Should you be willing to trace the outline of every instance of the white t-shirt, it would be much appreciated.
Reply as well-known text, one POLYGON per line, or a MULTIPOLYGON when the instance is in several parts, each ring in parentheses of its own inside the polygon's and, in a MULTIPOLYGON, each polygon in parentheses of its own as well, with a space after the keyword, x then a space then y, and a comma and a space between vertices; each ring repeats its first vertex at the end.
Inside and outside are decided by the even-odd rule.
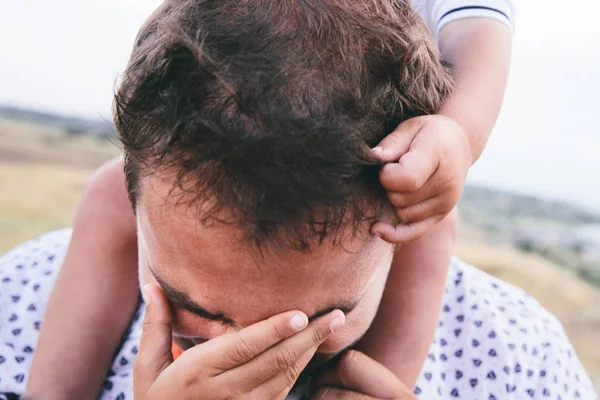
POLYGON ((414 8, 425 22, 433 34, 436 39, 441 29, 448 23, 462 18, 483 17, 495 19, 505 24, 512 29, 514 29, 514 19, 515 9, 513 0, 478 0, 474 1, 464 0, 412 0, 412 4, 414 8))

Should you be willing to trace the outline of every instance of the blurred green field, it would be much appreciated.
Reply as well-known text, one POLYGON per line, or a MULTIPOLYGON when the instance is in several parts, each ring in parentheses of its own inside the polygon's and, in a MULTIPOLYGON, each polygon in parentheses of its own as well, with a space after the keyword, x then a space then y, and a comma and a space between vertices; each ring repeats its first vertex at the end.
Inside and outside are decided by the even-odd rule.
MULTIPOLYGON (((20 243, 47 231, 70 226, 78 203, 87 182, 96 168, 106 161, 121 154, 115 145, 91 137, 68 135, 62 132, 35 125, 19 122, 0 120, 0 254, 20 243)), ((494 247, 476 241, 477 234, 469 226, 462 226, 455 253, 461 258, 488 272, 524 289, 561 320, 579 355, 600 391, 600 310, 600 290, 577 277, 572 273, 537 256, 523 253, 509 247, 494 247)))

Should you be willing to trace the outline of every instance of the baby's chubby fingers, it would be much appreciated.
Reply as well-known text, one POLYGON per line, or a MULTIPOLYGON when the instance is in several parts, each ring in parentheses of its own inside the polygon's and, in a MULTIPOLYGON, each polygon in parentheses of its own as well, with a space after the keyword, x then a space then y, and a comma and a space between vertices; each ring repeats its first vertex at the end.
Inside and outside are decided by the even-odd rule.
POLYGON ((436 157, 432 157, 431 154, 420 149, 411 150, 408 153, 404 154, 397 163, 388 163, 381 168, 379 175, 380 181, 383 187, 389 192, 415 192, 424 186, 438 168, 439 161, 436 157))
POLYGON ((371 227, 371 233, 380 237, 387 242, 395 244, 407 244, 423 237, 441 221, 445 218, 445 214, 438 214, 424 220, 409 224, 398 224, 394 226, 382 221, 378 221, 371 227))
POLYGON ((452 211, 454 204, 450 203, 447 199, 441 196, 430 198, 408 207, 399 208, 395 208, 395 214, 398 220, 405 224, 412 224, 439 215, 448 213, 452 211))

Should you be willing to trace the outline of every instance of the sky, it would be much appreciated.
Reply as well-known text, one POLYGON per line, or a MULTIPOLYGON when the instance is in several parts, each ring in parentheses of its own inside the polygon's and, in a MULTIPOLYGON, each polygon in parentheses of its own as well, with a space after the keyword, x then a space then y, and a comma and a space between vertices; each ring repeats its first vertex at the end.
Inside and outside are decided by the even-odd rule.
MULTIPOLYGON (((517 0, 517 22, 512 65, 505 101, 497 126, 481 159, 471 170, 469 181, 520 192, 568 200, 600 211, 600 189, 594 186, 600 179, 600 130, 598 122, 600 109, 600 27, 597 18, 600 13, 600 2, 588 0, 517 0)), ((156 0, 0 0, 0 104, 12 104, 67 114, 109 118, 114 83, 126 64, 136 32, 147 17, 160 2, 156 0)))

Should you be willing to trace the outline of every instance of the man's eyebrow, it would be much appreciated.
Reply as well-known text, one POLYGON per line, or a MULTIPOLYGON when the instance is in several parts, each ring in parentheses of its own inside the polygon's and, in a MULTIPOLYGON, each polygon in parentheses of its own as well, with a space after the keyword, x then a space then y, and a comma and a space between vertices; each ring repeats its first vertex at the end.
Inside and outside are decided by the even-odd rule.
POLYGON ((162 288, 171 305, 177 308, 188 311, 196 315, 209 320, 216 321, 229 325, 234 326, 236 322, 221 313, 218 314, 212 313, 202 307, 193 301, 187 293, 173 287, 156 275, 152 268, 149 267, 149 269, 162 288))
MULTIPOLYGON (((191 313, 206 319, 220 322, 227 325, 234 326, 236 325, 235 321, 222 313, 216 314, 210 312, 192 300, 188 294, 180 290, 173 287, 157 276, 151 267, 148 268, 161 286, 171 305, 177 308, 191 312, 191 313)), ((311 321, 338 309, 345 314, 347 314, 354 310, 363 298, 365 293, 358 298, 350 303, 342 303, 333 305, 317 312, 308 318, 311 321)))
POLYGON ((345 314, 349 313, 355 309, 362 299, 364 295, 361 295, 358 299, 350 303, 339 304, 331 306, 325 309, 319 311, 309 317, 309 321, 311 321, 329 313, 337 309, 341 310, 345 314))

